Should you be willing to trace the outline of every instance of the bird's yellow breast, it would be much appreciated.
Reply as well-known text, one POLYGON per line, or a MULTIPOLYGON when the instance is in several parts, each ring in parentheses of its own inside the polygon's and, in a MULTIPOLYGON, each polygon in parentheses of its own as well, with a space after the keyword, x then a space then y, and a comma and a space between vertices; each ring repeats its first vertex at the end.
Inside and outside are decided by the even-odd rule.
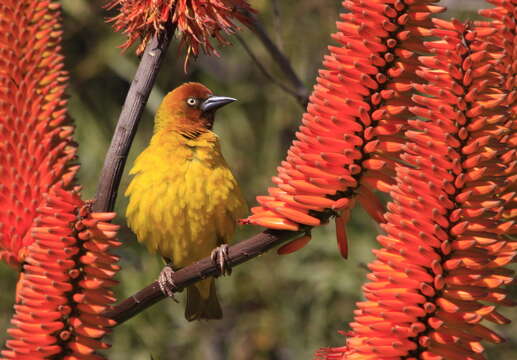
POLYGON ((155 133, 149 146, 139 155, 130 173, 134 176, 126 192, 129 197, 127 212, 128 224, 136 234, 139 241, 145 243, 150 250, 159 252, 162 256, 170 258, 176 267, 182 267, 209 255, 212 249, 222 243, 229 241, 234 232, 237 220, 246 214, 246 206, 237 183, 221 153, 217 136, 209 131, 194 139, 187 139, 176 133, 155 133))

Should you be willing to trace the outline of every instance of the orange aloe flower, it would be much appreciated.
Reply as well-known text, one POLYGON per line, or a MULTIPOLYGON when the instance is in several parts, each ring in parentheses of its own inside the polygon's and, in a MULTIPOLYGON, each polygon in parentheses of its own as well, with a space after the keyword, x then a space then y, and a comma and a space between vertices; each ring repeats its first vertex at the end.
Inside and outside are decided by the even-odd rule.
MULTIPOLYGON (((344 227, 349 211, 357 199, 376 221, 383 222, 384 208, 372 191, 388 192, 393 184, 394 167, 405 141, 401 135, 410 114, 408 109, 413 103, 411 99, 411 80, 417 68, 417 54, 424 49, 422 37, 430 35, 431 15, 444 11, 443 7, 433 5, 434 0, 379 1, 375 0, 348 0, 343 2, 346 13, 341 15, 341 21, 337 23, 338 32, 333 36, 341 46, 329 46, 330 54, 325 57, 307 111, 303 116, 302 123, 285 160, 278 169, 278 175, 272 179, 276 186, 269 188, 269 195, 256 197, 260 206, 252 209, 252 214, 245 222, 275 229, 292 230, 306 229, 323 223, 331 216, 336 216, 336 231, 342 256, 347 256, 347 241, 344 227)), ((299 244, 301 246, 307 242, 305 236, 299 244)), ((288 244, 291 251, 298 247, 288 244)))
POLYGON ((14 266, 18 265, 23 261, 27 248, 34 240, 30 228, 34 226, 38 215, 36 210, 45 203, 47 194, 52 187, 71 189, 73 179, 79 167, 70 163, 76 156, 76 148, 72 141, 73 127, 68 124, 66 114, 64 93, 68 74, 63 69, 63 58, 60 52, 61 29, 59 21, 60 13, 58 4, 54 1, 4 0, 0 9, 0 90, 0 204, 0 258, 14 266))
POLYGON ((101 339, 113 322, 100 314, 115 300, 110 289, 115 283, 112 279, 118 270, 117 258, 109 254, 110 248, 119 244, 115 239, 118 227, 108 223, 115 215, 111 213, 90 213, 89 207, 80 200, 74 178, 78 168, 73 162, 76 157, 76 148, 72 139, 73 128, 67 122, 64 93, 67 77, 60 52, 61 32, 59 3, 47 0, 4 0, 0 9, 0 95, 0 258, 21 270, 16 295, 15 313, 11 321, 12 328, 7 331, 11 338, 0 352, 2 359, 101 359, 94 351, 108 347, 101 339))
POLYGON ((210 39, 215 38, 221 45, 227 45, 228 41, 224 38, 223 33, 232 34, 239 28, 234 24, 235 19, 247 24, 248 20, 246 13, 252 10, 246 0, 141 0, 111 0, 107 5, 107 9, 119 8, 119 13, 109 20, 114 23, 114 31, 122 31, 128 38, 121 48, 126 49, 139 40, 140 44, 137 49, 138 54, 142 53, 147 43, 153 35, 162 31, 167 22, 175 23, 182 34, 182 44, 187 47, 187 60, 190 55, 197 56, 201 49, 208 54, 218 54, 210 39))
POLYGON ((81 201, 77 193, 54 187, 48 195, 46 204, 38 209, 39 215, 38 226, 31 229, 35 242, 29 248, 18 289, 14 315, 11 321, 12 327, 6 331, 12 338, 6 342, 6 350, 0 351, 4 359, 29 360, 54 358, 70 360, 81 359, 104 359, 94 351, 109 348, 102 338, 116 322, 101 315, 116 300, 111 289, 116 283, 113 278, 119 269, 117 257, 109 254, 109 249, 120 244, 115 238, 119 227, 109 223, 114 217, 115 213, 91 213, 89 206, 81 201))
MULTIPOLYGON (((420 67, 416 73, 426 83, 415 83, 414 87, 420 93, 413 96, 416 105, 409 109, 421 119, 410 121, 410 128, 406 133, 408 143, 402 156, 409 166, 397 166, 397 184, 391 190, 392 202, 388 204, 387 223, 382 225, 386 233, 377 238, 383 248, 374 251, 377 259, 370 264, 369 283, 363 286, 365 301, 359 301, 345 347, 322 349, 317 355, 318 359, 383 360, 407 359, 438 360, 484 360, 482 341, 499 343, 505 340, 486 326, 487 322, 506 324, 511 321, 497 311, 497 305, 516 305, 504 287, 514 281, 514 272, 504 266, 513 262, 517 253, 517 242, 510 237, 517 233, 515 206, 515 186, 517 182, 517 156, 515 145, 509 142, 517 127, 517 120, 508 103, 509 98, 515 103, 515 88, 509 94, 500 90, 507 77, 497 71, 503 51, 498 45, 484 41, 487 35, 497 35, 497 27, 471 28, 456 21, 433 20, 437 27, 431 31, 439 40, 425 43, 425 48, 434 55, 419 57, 420 67)), ((508 23, 515 29, 515 20, 508 23)))
POLYGON ((500 88, 508 94, 507 103, 513 116, 517 118, 517 101, 515 101, 515 95, 510 95, 515 93, 514 89, 517 88, 517 77, 514 75, 517 70, 517 53, 516 49, 517 35, 516 21, 517 15, 517 0, 486 0, 496 6, 495 8, 479 10, 479 14, 494 20, 487 22, 476 22, 477 28, 482 32, 481 36, 487 41, 498 46, 502 51, 492 60, 496 71, 502 75, 502 83, 500 88), (493 31, 495 27, 496 31, 493 31))

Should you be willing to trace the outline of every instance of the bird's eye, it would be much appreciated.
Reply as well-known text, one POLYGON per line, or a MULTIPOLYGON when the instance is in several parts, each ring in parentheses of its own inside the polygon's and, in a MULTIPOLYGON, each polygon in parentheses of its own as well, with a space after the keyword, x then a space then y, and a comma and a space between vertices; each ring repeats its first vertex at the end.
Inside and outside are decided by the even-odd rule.
POLYGON ((186 101, 189 106, 193 107, 197 105, 198 104, 198 100, 195 98, 190 97, 190 98, 186 99, 188 100, 186 101))

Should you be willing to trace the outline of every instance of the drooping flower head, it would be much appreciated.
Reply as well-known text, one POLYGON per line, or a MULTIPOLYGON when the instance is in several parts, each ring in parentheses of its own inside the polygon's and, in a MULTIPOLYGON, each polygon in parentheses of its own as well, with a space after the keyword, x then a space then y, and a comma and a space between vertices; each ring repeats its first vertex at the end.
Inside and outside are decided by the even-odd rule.
POLYGON ((246 14, 252 10, 246 0, 112 0, 107 5, 108 10, 118 7, 120 13, 108 20, 114 23, 114 29, 127 35, 128 39, 121 47, 126 49, 136 42, 141 41, 136 52, 141 53, 152 36, 164 29, 164 25, 168 22, 174 23, 182 34, 182 43, 187 49, 187 57, 191 55, 197 56, 201 50, 209 54, 217 54, 211 39, 216 39, 219 44, 225 45, 229 42, 224 38, 224 34, 234 33, 238 28, 235 19, 245 23, 249 20, 246 14))

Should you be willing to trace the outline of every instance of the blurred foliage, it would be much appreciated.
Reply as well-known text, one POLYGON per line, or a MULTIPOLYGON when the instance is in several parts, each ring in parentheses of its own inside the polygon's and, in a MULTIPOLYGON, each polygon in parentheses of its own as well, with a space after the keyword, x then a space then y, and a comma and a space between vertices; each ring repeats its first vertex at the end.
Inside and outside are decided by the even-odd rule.
MULTIPOLYGON (((184 305, 165 300, 114 330, 110 340, 114 347, 106 353, 111 360, 226 359, 310 359, 313 352, 320 347, 341 345, 344 339, 337 330, 348 330, 347 324, 352 318, 354 305, 361 297, 360 285, 365 281, 367 263, 373 259, 370 250, 376 246, 375 237, 379 229, 360 208, 356 210, 348 227, 349 237, 352 241, 350 260, 344 261, 338 254, 332 224, 314 231, 312 240, 307 247, 291 255, 279 258, 273 251, 247 264, 235 268, 232 276, 217 281, 225 318, 220 321, 188 323, 183 317, 184 305)), ((151 135, 153 114, 164 94, 185 81, 201 81, 218 94, 236 97, 239 101, 220 112, 215 129, 222 139, 223 151, 252 207, 257 194, 264 193, 298 126, 302 110, 295 100, 265 78, 238 43, 233 39, 234 46, 220 49, 221 57, 200 57, 187 74, 183 72, 183 59, 174 43, 163 66, 135 139, 126 168, 130 167, 135 157, 146 145, 151 135)), ((64 0, 64 49, 67 67, 71 73, 70 94, 70 114, 78 125, 76 134, 82 166, 79 181, 84 187, 84 198, 93 198, 105 154, 122 104, 138 62, 131 50, 122 55, 117 46, 123 42, 123 36, 114 33, 104 21, 108 15, 102 8, 103 0, 64 0)), ((311 88, 335 25, 341 6, 338 0, 251 0, 265 27, 289 59, 304 83, 311 88)), ((155 280, 162 267, 162 261, 139 245, 124 223, 126 200, 123 195, 128 183, 127 170, 123 179, 117 204, 118 222, 123 227, 119 237, 125 244, 119 252, 123 269, 119 275, 118 295, 121 300, 155 280)), ((3 290, 0 295, 0 342, 4 339, 12 304, 16 274, 0 263, 3 290)), ((506 360, 517 358, 517 324, 499 330, 511 341, 489 349, 488 358, 506 360)), ((278 79, 286 81, 257 38, 246 28, 241 35, 267 69, 278 79)), ((479 1, 455 1, 447 2, 451 9, 447 16, 471 18, 479 1)), ((259 229, 246 227, 237 234, 236 241, 252 235, 259 229)), ((517 318, 515 310, 503 310, 509 318, 517 318)))

